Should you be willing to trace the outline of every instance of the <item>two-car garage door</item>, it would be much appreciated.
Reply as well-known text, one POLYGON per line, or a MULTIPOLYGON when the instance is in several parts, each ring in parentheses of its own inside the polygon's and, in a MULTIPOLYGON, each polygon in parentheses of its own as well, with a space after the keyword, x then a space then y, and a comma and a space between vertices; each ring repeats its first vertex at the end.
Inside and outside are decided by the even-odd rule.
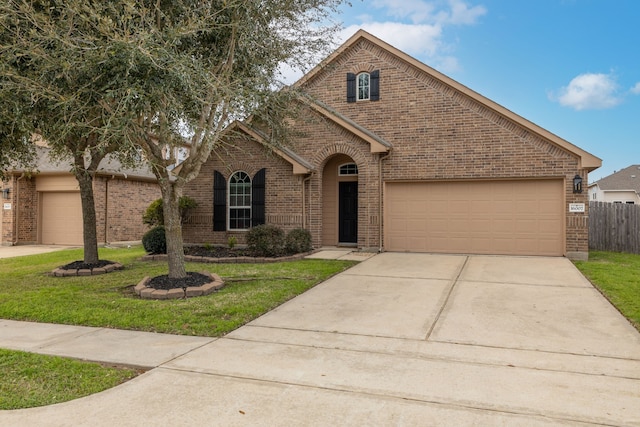
POLYGON ((563 192, 563 180, 523 180, 516 181, 431 182, 385 183, 384 247, 390 251, 528 255, 542 255, 561 256, 564 252, 563 192))

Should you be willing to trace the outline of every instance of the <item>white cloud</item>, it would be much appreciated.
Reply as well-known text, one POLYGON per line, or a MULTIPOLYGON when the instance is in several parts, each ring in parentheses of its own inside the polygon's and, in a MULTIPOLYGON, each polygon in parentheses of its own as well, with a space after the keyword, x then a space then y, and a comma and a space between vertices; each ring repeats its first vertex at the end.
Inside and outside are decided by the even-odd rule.
POLYGON ((448 21, 454 24, 463 24, 468 25, 476 23, 479 17, 484 16, 487 12, 485 7, 481 5, 471 7, 465 2, 461 0, 450 0, 449 3, 451 7, 451 13, 448 21))
POLYGON ((638 95, 640 95, 640 82, 637 82, 634 87, 631 88, 631 93, 638 95))
POLYGON ((429 25, 425 24, 421 25, 406 24, 398 22, 370 22, 359 25, 353 25, 344 29, 341 34, 344 40, 351 36, 359 29, 363 29, 399 49, 412 55, 424 55, 433 56, 439 51, 442 41, 442 30, 440 26, 436 25, 429 25))
POLYGON ((622 102, 622 98, 618 94, 618 85, 613 75, 607 74, 584 73, 572 79, 568 86, 561 88, 557 96, 551 96, 552 100, 554 97, 560 104, 577 110, 600 109, 606 109, 615 107, 622 102))
POLYGON ((415 24, 459 24, 468 25, 477 22, 478 18, 487 12, 486 8, 481 5, 471 6, 464 0, 431 1, 419 0, 375 0, 371 3, 374 8, 382 9, 386 9, 385 13, 389 16, 399 19, 408 19, 415 24))

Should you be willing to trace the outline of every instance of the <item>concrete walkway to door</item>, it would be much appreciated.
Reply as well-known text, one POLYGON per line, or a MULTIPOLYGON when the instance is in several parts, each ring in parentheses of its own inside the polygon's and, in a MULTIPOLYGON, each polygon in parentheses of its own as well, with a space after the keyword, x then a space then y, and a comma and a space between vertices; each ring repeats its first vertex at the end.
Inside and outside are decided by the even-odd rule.
MULTIPOLYGON (((640 335, 588 282, 566 258, 476 256, 384 253, 373 257, 332 278, 225 337, 198 344, 128 383, 89 397, 49 407, 0 412, 0 425, 182 426, 191 425, 252 426, 328 425, 332 426, 497 425, 553 426, 560 425, 640 425, 640 335)), ((95 359, 118 349, 117 343, 95 341, 95 359)), ((66 341, 62 335, 54 344, 69 351, 87 334, 66 341)), ((122 345, 133 346, 146 340, 126 340, 122 345)))

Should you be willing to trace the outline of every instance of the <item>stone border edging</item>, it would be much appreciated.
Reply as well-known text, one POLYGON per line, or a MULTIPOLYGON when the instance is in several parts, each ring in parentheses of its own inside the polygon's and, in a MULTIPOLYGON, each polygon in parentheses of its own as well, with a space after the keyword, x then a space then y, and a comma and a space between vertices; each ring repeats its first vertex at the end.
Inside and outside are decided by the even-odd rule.
POLYGON ((212 281, 198 287, 176 288, 168 290, 155 289, 151 287, 147 286, 151 279, 149 276, 144 277, 134 288, 135 293, 143 299, 156 299, 160 300, 169 299, 175 299, 202 296, 208 295, 218 290, 222 289, 225 285, 219 275, 203 271, 199 273, 209 277, 212 281))
POLYGON ((124 269, 123 265, 119 263, 113 263, 102 267, 90 269, 69 269, 57 268, 50 273, 56 277, 64 277, 85 276, 89 276, 106 274, 115 271, 124 269))

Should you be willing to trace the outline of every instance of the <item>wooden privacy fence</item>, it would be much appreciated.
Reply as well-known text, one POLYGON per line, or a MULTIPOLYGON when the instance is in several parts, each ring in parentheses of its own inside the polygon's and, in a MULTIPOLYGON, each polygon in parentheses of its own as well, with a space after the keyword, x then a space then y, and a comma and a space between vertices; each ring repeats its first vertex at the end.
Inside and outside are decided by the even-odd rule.
POLYGON ((599 202, 590 202, 589 207, 589 249, 633 253, 640 254, 640 205, 630 204, 599 202))

